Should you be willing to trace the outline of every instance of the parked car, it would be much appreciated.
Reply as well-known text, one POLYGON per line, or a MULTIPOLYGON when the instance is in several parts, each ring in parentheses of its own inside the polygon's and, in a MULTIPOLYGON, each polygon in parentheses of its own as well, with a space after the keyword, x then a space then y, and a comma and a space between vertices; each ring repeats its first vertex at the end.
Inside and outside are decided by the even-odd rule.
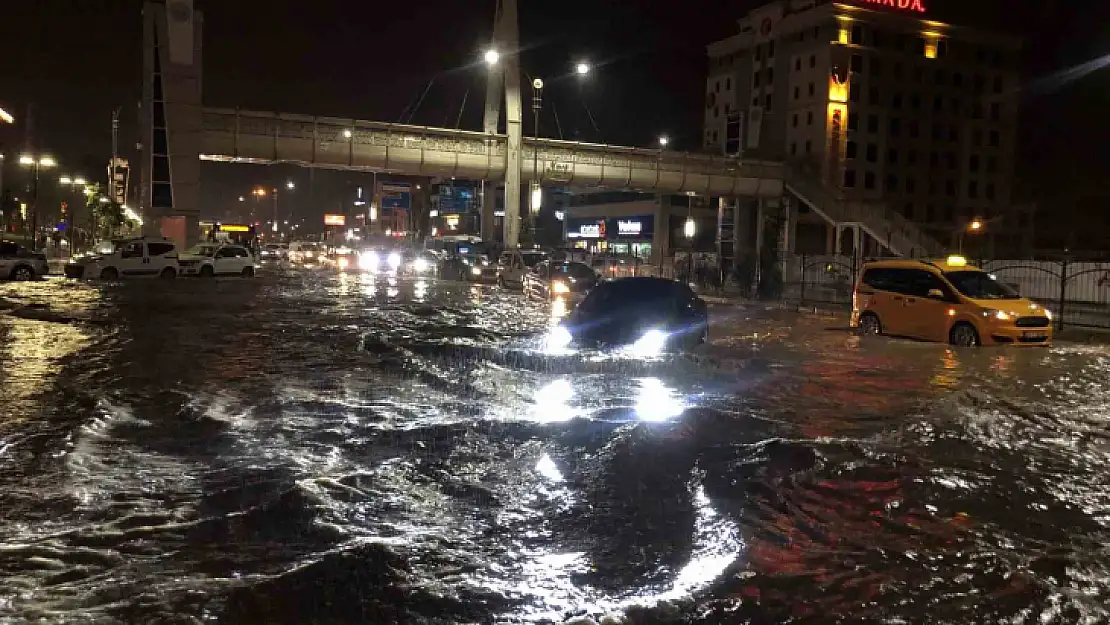
POLYGON ((980 269, 970 265, 962 256, 951 256, 944 260, 919 260, 895 259, 864 263, 854 291, 851 325, 865 335, 884 334, 952 344, 967 347, 998 344, 1047 345, 1053 340, 1052 313, 1041 305, 1022 297, 1014 290, 980 269))
POLYGON ((597 273, 584 263, 543 261, 534 266, 524 277, 523 291, 526 296, 542 299, 549 299, 563 298, 566 303, 574 303, 581 300, 599 281, 597 273))
POLYGON ((256 272, 255 262, 248 249, 244 246, 233 244, 209 243, 200 243, 187 250, 180 255, 179 262, 181 273, 186 276, 213 277, 219 275, 240 275, 244 277, 252 277, 256 272))
POLYGON ((550 254, 542 250, 534 249, 515 249, 502 252, 498 259, 496 271, 498 284, 505 288, 523 288, 524 277, 529 270, 537 264, 550 258, 550 254))
POLYGON ((21 281, 31 280, 48 274, 48 266, 45 254, 35 253, 11 241, 0 241, 0 279, 7 279, 21 281))
POLYGON ((708 333, 708 316, 706 303, 685 284, 671 280, 649 277, 635 277, 603 282, 594 288, 577 307, 572 310, 565 321, 552 329, 545 340, 547 349, 559 350, 577 346, 617 346, 629 349, 634 356, 653 357, 669 350, 690 349, 706 340, 708 333))
POLYGON ((114 280, 126 277, 158 277, 169 279, 177 277, 179 271, 178 254, 175 243, 171 239, 155 237, 140 237, 136 238, 105 241, 98 244, 91 253, 71 259, 64 269, 65 274, 68 278, 114 280))

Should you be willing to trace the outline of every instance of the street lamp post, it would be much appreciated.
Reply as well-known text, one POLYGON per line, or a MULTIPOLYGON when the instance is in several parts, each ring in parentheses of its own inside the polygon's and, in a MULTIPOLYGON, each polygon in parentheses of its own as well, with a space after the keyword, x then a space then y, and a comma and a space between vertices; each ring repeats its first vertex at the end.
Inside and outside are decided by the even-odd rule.
MULTIPOLYGON (((65 235, 69 242, 69 249, 71 255, 75 248, 73 208, 69 208, 62 216, 66 229, 65 235)), ((68 187, 71 192, 75 192, 79 189, 83 192, 88 182, 81 176, 72 177, 63 175, 59 179, 59 184, 64 187, 68 187)), ((84 201, 84 197, 80 197, 81 201, 84 201)))
POLYGON ((960 228, 958 239, 958 252, 962 255, 963 249, 964 237, 966 233, 977 234, 981 233, 984 231, 986 224, 981 218, 974 218, 960 228))
POLYGON ((20 156, 19 162, 21 166, 33 169, 32 205, 32 210, 31 245, 32 249, 37 250, 38 232, 38 212, 37 207, 39 191, 39 174, 41 169, 49 169, 54 167, 58 164, 55 159, 49 155, 37 156, 26 154, 20 156))
POLYGON ((534 245, 536 241, 536 223, 542 200, 542 190, 540 184, 540 173, 538 169, 539 135, 539 120, 542 107, 542 92, 544 84, 541 78, 535 78, 532 82, 533 91, 532 96, 532 107, 534 118, 533 169, 532 175, 533 179, 530 196, 529 229, 530 243, 534 245))

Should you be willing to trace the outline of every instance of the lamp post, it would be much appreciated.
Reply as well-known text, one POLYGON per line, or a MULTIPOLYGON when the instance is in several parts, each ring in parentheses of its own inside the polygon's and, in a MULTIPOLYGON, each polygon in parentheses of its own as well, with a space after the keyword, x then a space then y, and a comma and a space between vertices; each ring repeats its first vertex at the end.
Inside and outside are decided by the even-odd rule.
MULTIPOLYGON (((68 187, 71 192, 75 192, 79 189, 83 192, 87 183, 86 179, 80 176, 71 177, 62 175, 59 179, 59 184, 64 187, 68 187)), ((73 229, 74 225, 73 213, 73 209, 67 209, 62 216, 66 229, 66 237, 69 242, 70 253, 73 254, 75 241, 73 229)), ((80 200, 84 201, 83 196, 80 200)))
POLYGON ((986 229, 986 222, 980 218, 973 218, 959 229, 958 244, 958 251, 961 255, 963 251, 964 235, 969 233, 972 234, 980 234, 986 229))
POLYGON ((540 173, 538 169, 539 135, 539 119, 542 106, 542 92, 544 85, 543 80, 537 77, 532 82, 532 107, 534 119, 533 168, 532 176, 533 180, 530 193, 529 228, 530 243, 534 245, 536 241, 536 224, 542 201, 542 190, 540 184, 540 173))
POLYGON ((38 232, 38 214, 37 207, 39 191, 39 175, 41 169, 49 169, 54 167, 58 164, 53 157, 48 155, 37 156, 29 154, 22 154, 19 159, 20 166, 31 168, 33 172, 32 203, 32 222, 31 233, 32 241, 31 245, 32 249, 37 250, 38 232))

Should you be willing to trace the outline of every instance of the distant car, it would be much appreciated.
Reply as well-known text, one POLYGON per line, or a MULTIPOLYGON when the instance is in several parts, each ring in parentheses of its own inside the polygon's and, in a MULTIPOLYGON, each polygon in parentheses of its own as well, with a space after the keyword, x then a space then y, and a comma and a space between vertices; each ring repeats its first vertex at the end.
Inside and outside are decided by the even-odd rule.
POLYGON ((421 250, 407 250, 401 253, 401 264, 399 268, 399 273, 406 276, 421 277, 433 277, 437 275, 438 271, 439 259, 434 255, 429 252, 421 250))
POLYGON ((114 280, 121 278, 144 277, 176 278, 179 272, 178 253, 175 243, 170 239, 155 237, 138 237, 138 238, 104 241, 96 245, 91 253, 71 259, 64 269, 65 277, 81 279, 91 279, 114 280))
POLYGON ((259 251, 259 257, 262 262, 271 262, 287 260, 289 256, 288 245, 284 244, 267 244, 259 251))
POLYGON ((200 243, 182 253, 179 258, 179 264, 182 275, 187 276, 212 277, 219 275, 239 275, 245 277, 252 277, 255 273, 255 262, 248 249, 240 245, 213 243, 200 243))
POLYGON ((560 350, 575 346, 619 346, 628 348, 637 357, 653 357, 670 350, 690 349, 706 340, 708 333, 708 316, 706 303, 684 283, 660 278, 639 277, 603 282, 595 287, 564 321, 549 332, 545 341, 547 349, 560 350))
POLYGON ((310 265, 314 265, 319 263, 322 256, 326 256, 326 249, 322 244, 314 242, 294 241, 289 245, 288 252, 288 257, 291 262, 299 264, 310 265))
POLYGON ((359 271, 360 255, 356 250, 346 247, 338 247, 329 251, 324 257, 320 263, 341 272, 349 272, 359 271))
POLYGON ((584 263, 543 261, 534 266, 531 271, 525 274, 523 290, 526 296, 542 299, 551 299, 562 298, 568 303, 580 301, 600 281, 597 273, 584 263))
POLYGON ((49 272, 45 254, 34 253, 11 241, 0 241, 0 279, 7 279, 19 281, 28 281, 45 275, 49 272))
POLYGON ((359 269, 365 272, 388 274, 396 274, 402 269, 403 257, 401 250, 385 247, 363 249, 357 256, 357 264, 359 269))
POLYGON ((497 266, 497 283, 504 288, 523 288, 524 276, 536 265, 550 258, 550 254, 542 250, 526 250, 509 250, 502 252, 498 259, 497 266))
POLYGON ((483 255, 466 255, 458 257, 463 266, 459 268, 463 274, 462 279, 468 282, 494 283, 498 279, 497 269, 497 265, 490 262, 487 256, 483 255))

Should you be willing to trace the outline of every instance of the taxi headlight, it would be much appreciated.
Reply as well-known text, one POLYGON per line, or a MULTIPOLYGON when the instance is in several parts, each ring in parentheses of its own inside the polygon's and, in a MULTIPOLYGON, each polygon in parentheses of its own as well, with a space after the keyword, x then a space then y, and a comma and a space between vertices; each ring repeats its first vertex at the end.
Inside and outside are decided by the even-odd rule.
POLYGON ((570 290, 567 284, 561 281, 553 281, 552 284, 552 289, 553 293, 558 294, 566 294, 570 292, 570 290))
POLYGON ((338 260, 338 267, 342 269, 346 269, 349 265, 349 260, 345 257, 340 257, 338 260))
POLYGON ((995 309, 987 309, 983 311, 984 317, 992 317, 999 321, 1008 321, 1014 318, 1007 312, 995 309))
POLYGON ((635 356, 642 357, 652 357, 657 356, 662 353, 666 345, 667 338, 667 334, 657 329, 650 329, 639 339, 632 346, 632 352, 635 356))
POLYGON ((393 269, 397 269, 401 263, 401 258, 400 254, 394 252, 389 254, 388 259, 388 263, 393 269))
POLYGON ((1049 309, 1045 308, 1043 309, 1044 315, 1049 321, 1053 320, 1053 314, 1049 309))

